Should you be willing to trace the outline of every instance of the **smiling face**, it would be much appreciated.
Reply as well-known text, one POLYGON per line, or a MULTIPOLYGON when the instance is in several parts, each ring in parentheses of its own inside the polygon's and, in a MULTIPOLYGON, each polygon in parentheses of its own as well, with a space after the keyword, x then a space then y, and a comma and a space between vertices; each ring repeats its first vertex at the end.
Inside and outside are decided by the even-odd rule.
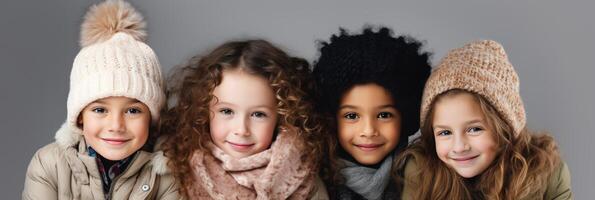
POLYGON ((103 157, 110 160, 121 160, 131 155, 138 150, 144 145, 148 138, 151 116, 149 108, 144 104, 137 100, 125 97, 107 97, 93 102, 86 106, 81 113, 79 123, 82 127, 84 138, 87 144, 103 157))
POLYGON ((236 158, 246 157, 263 151, 269 148, 272 141, 277 121, 277 102, 273 91, 268 82, 265 78, 247 73, 241 70, 223 71, 222 82, 214 89, 213 94, 216 98, 212 101, 209 107, 211 115, 210 118, 210 132, 213 142, 226 153, 236 158))
POLYGON ((394 150, 399 141, 400 131, 400 114, 395 108, 392 98, 389 92, 377 84, 367 84, 363 85, 358 85, 347 91, 341 101, 339 109, 336 117, 338 125, 338 137, 341 147, 360 163, 366 165, 373 165, 382 161, 387 154, 394 150))
POLYGON ((497 155, 498 146, 495 140, 493 128, 488 124, 479 104, 472 94, 466 93, 460 93, 440 98, 435 104, 432 127, 434 138, 436 142, 436 152, 439 158, 446 164, 452 168, 461 176, 467 178, 475 177, 485 171, 495 159, 497 155))

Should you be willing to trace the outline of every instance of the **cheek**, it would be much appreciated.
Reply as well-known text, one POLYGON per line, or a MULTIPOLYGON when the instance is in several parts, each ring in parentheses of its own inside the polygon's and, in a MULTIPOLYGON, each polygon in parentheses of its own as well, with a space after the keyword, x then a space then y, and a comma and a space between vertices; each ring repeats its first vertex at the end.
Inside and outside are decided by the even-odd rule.
POLYGON ((445 161, 450 150, 450 142, 447 140, 439 140, 435 138, 435 143, 436 143, 435 147, 436 149, 436 153, 441 160, 444 161, 445 161))
POLYGON ((93 117, 88 115, 84 115, 82 116, 81 125, 81 130, 82 128, 84 134, 86 135, 93 134, 97 134, 101 131, 103 127, 101 119, 95 118, 91 118, 93 117))
POLYGON ((398 122, 392 122, 390 123, 380 124, 378 128, 378 129, 380 133, 387 141, 387 143, 395 144, 395 145, 399 142, 400 136, 400 127, 398 122))
POLYGON ((354 137, 355 133, 356 133, 358 128, 357 128, 356 124, 350 123, 346 123, 339 121, 338 122, 337 129, 338 139, 341 145, 342 144, 349 144, 354 137))
POLYGON ((135 135, 135 137, 142 140, 146 140, 148 138, 150 126, 150 121, 147 117, 147 119, 136 119, 128 121, 127 126, 128 130, 135 135))
POLYGON ((261 143, 265 145, 263 146, 269 146, 272 142, 273 135, 276 127, 276 121, 274 120, 269 120, 271 121, 263 122, 259 122, 255 124, 254 129, 252 132, 256 137, 260 144, 261 143))
POLYGON ((484 134, 480 137, 476 139, 473 143, 474 148, 477 149, 489 159, 489 162, 493 161, 497 153, 498 147, 496 142, 493 137, 489 134, 484 134))
POLYGON ((226 136, 227 136, 226 131, 227 133, 227 126, 225 126, 225 124, 224 120, 216 118, 212 118, 209 123, 210 123, 209 126, 211 138, 216 141, 225 140, 226 136))

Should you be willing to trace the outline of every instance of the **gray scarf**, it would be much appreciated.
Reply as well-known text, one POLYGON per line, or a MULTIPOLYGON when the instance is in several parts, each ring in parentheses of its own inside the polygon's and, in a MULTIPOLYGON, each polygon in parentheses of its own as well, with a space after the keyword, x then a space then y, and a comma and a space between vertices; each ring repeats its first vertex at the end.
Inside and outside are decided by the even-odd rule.
POLYGON ((366 167, 359 164, 355 163, 342 159, 339 160, 344 163, 344 167, 340 171, 345 179, 345 185, 349 188, 367 199, 372 200, 377 200, 381 199, 384 191, 390 180, 390 173, 392 165, 392 155, 388 155, 384 160, 380 167, 377 169, 366 167))

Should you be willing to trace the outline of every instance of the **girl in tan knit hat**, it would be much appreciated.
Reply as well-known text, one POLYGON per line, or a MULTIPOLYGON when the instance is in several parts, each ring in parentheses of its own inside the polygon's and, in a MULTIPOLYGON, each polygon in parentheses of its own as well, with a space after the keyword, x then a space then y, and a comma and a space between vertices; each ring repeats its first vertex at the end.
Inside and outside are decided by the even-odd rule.
POLYGON ((70 89, 68 97, 66 121, 56 133, 55 142, 37 150, 28 167, 22 199, 179 199, 176 183, 172 175, 168 173, 162 152, 153 150, 156 142, 155 132, 161 109, 164 105, 165 97, 160 66, 156 56, 152 49, 142 41, 147 36, 144 30, 145 24, 141 15, 128 3, 118 0, 108 0, 92 7, 86 15, 82 27, 80 44, 82 48, 74 60, 70 78, 70 89))
POLYGON ((519 79, 502 46, 495 41, 478 41, 450 51, 431 75, 425 87, 421 110, 421 137, 413 142, 398 161, 399 166, 405 166, 403 199, 572 199, 572 193, 570 189, 570 176, 567 165, 561 160, 556 143, 551 136, 543 134, 537 135, 528 131, 525 126, 526 121, 524 108, 519 92, 519 79))
POLYGON ((204 56, 197 56, 171 76, 171 93, 177 100, 164 118, 164 132, 170 135, 164 145, 166 156, 170 158, 174 174, 178 178, 183 195, 191 199, 326 199, 327 195, 324 186, 316 175, 321 148, 320 139, 320 121, 313 116, 311 98, 307 95, 312 81, 308 81, 309 64, 302 59, 290 57, 284 52, 267 41, 261 40, 228 41, 204 56))

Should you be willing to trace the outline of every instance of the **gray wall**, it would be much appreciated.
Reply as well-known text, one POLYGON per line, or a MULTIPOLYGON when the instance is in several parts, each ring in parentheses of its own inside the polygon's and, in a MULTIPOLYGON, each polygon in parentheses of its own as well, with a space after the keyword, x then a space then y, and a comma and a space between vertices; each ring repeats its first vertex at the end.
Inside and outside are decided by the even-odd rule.
MULTIPOLYGON (((594 90, 589 88, 595 85, 593 60, 595 43, 594 3, 573 1, 499 1, 485 2, 452 0, 431 2, 423 1, 334 1, 304 0, 296 1, 260 0, 256 1, 134 0, 133 4, 144 14, 149 26, 149 43, 156 51, 166 71, 198 52, 211 48, 226 40, 250 37, 261 37, 277 43, 292 54, 311 60, 317 57, 315 40, 326 39, 341 26, 355 31, 367 23, 388 25, 398 33, 405 33, 427 41, 427 49, 435 52, 433 59, 434 65, 449 50, 475 39, 492 39, 502 42, 521 78, 521 92, 527 108, 528 126, 534 129, 551 131, 559 143, 564 159, 571 168, 573 189, 577 199, 587 199, 595 194, 591 187, 595 184, 593 147, 595 124, 594 90)), ((2 177, 0 192, 2 199, 18 199, 22 190, 26 167, 33 153, 39 148, 53 141, 53 133, 65 119, 69 72, 78 48, 77 44, 79 27, 87 7, 96 1, 51 0, 47 1, 2 1, 0 8, 0 86, 2 90, 0 120, 3 138, 0 146, 2 177)))

